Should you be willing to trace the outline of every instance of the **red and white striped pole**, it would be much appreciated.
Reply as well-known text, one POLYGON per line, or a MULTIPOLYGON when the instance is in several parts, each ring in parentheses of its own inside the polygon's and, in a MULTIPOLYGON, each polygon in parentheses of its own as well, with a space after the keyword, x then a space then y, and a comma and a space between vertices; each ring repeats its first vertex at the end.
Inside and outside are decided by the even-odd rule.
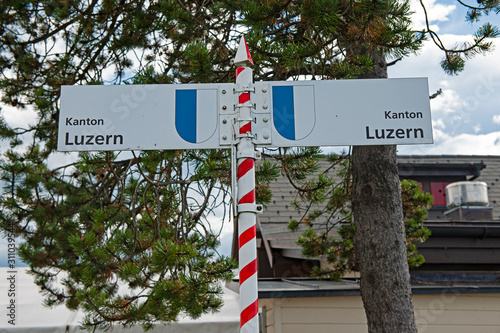
POLYGON ((236 88, 235 92, 238 96, 237 107, 239 111, 238 121, 238 137, 236 149, 237 159, 237 179, 238 189, 237 193, 239 257, 240 305, 240 333, 259 333, 258 312, 258 289, 256 235, 256 211, 257 207, 255 201, 255 147, 253 141, 250 92, 253 81, 253 70, 246 66, 253 65, 253 61, 249 52, 246 40, 242 37, 235 59, 235 65, 239 66, 236 70, 236 88))

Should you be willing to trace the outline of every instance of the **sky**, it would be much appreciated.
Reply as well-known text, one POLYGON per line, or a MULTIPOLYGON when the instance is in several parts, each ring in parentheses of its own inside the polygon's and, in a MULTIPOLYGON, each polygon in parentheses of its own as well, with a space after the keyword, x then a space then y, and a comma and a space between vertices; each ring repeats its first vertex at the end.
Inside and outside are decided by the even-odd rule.
MULTIPOLYGON (((433 155, 500 155, 500 44, 486 56, 480 55, 466 62, 465 70, 457 76, 449 76, 441 69, 440 64, 443 54, 431 41, 427 41, 419 52, 399 62, 389 68, 389 78, 416 77, 428 77, 430 95, 442 88, 443 93, 431 101, 431 108, 434 140, 434 144, 398 146, 398 154, 433 155)), ((465 11, 458 2, 447 0, 424 0, 430 19, 432 29, 440 34, 440 38, 450 47, 468 40, 478 26, 465 22, 465 11)), ((18 110, 3 108, 2 112, 9 123, 15 126, 22 125, 33 116, 33 112, 27 109, 20 115, 18 110)), ((222 246, 219 252, 229 255, 233 227, 229 226, 221 234, 222 246)), ((413 19, 415 28, 423 28, 425 21, 419 4, 415 1, 413 8, 415 12, 413 19)), ((0 266, 6 266, 7 250, 7 242, 0 239, 0 266)), ((500 26, 500 16, 487 19, 496 26, 500 26)), ((500 39, 494 43, 500 43, 500 39)))
MULTIPOLYGON (((441 89, 444 93, 431 101, 431 110, 433 126, 434 144, 426 145, 398 146, 398 154, 489 155, 500 155, 500 49, 499 40, 494 50, 485 56, 481 55, 467 61, 463 72, 455 76, 446 75, 439 65, 444 54, 431 41, 427 41, 417 55, 410 56, 388 69, 389 77, 395 78, 402 77, 428 77, 430 95, 441 89)), ((440 36, 447 46, 453 46, 462 43, 470 38, 480 24, 471 25, 465 21, 465 11, 458 2, 446 1, 424 0, 431 20, 431 26, 440 36)), ((415 12, 413 22, 417 28, 422 28, 424 24, 422 12, 417 5, 413 5, 415 12)), ((492 16, 489 21, 500 27, 500 17, 492 16)))

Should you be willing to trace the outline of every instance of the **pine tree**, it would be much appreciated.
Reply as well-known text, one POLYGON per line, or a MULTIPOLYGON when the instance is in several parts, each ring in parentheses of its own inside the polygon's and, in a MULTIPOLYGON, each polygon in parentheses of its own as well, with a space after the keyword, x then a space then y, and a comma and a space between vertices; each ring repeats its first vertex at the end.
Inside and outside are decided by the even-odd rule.
MULTIPOLYGON (((169 151, 62 154, 56 152, 57 126, 61 85, 90 84, 147 84, 203 82, 234 82, 233 58, 236 41, 244 31, 255 62, 255 80, 278 80, 297 79, 304 75, 316 79, 343 79, 364 76, 385 65, 385 58, 399 59, 417 50, 425 35, 430 35, 445 52, 443 67, 453 74, 463 68, 463 57, 486 51, 491 46, 486 38, 498 35, 497 29, 487 25, 478 31, 476 41, 464 49, 448 50, 432 31, 415 32, 410 28, 409 6, 406 1, 385 0, 377 1, 310 0, 300 1, 191 1, 95 0, 41 1, 22 0, 0 3, 0 85, 3 103, 18 108, 20 116, 28 106, 34 108, 37 117, 21 127, 12 127, 4 118, 0 118, 0 137, 9 143, 0 165, 4 191, 1 198, 0 227, 4 230, 13 230, 25 241, 19 250, 22 257, 28 263, 49 304, 65 304, 70 308, 83 308, 87 313, 86 327, 108 327, 112 323, 149 325, 174 320, 180 312, 195 316, 220 307, 219 280, 230 277, 234 262, 216 254, 217 232, 207 224, 226 199, 229 175, 227 151, 169 151), (63 281, 62 289, 55 281, 63 281)), ((285 165, 266 164, 258 175, 260 202, 266 202, 270 195, 265 183, 275 178, 278 168, 289 168, 285 165)), ((469 20, 499 9, 497 0, 487 0, 470 7, 469 20)), ((374 167, 382 167, 381 154, 394 164, 393 151, 382 154, 374 148, 363 148, 374 167)), ((370 185, 370 180, 355 181, 354 194, 370 185)), ((379 192, 379 185, 373 187, 373 196, 379 192)), ((308 159, 307 151, 301 158, 308 159)))
POLYGON ((182 313, 196 318, 205 313, 215 311, 221 307, 221 282, 232 277, 235 264, 230 258, 218 255, 219 233, 229 215, 223 207, 227 201, 230 170, 227 151, 146 151, 140 152, 56 153, 57 126, 61 85, 106 84, 150 84, 188 82, 224 82, 233 80, 231 63, 234 11, 217 2, 205 3, 196 2, 124 0, 71 1, 23 1, 3 2, 0 6, 0 82, 3 103, 19 108, 20 116, 28 106, 35 109, 37 116, 22 128, 12 128, 2 117, 0 135, 11 144, 2 157, 1 174, 4 189, 1 199, 0 225, 4 231, 13 228, 17 236, 24 240, 19 249, 20 257, 30 265, 31 272, 44 295, 46 305, 64 304, 71 309, 83 309, 87 315, 82 325, 88 328, 109 328, 116 323, 128 326, 140 324, 147 328, 155 323, 175 321, 182 313))

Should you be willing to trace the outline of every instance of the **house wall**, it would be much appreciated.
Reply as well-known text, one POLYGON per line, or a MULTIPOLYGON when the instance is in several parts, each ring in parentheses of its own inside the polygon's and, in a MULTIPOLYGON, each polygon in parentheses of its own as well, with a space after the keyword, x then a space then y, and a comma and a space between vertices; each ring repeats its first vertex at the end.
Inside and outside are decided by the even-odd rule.
MULTIPOLYGON (((343 297, 321 297, 299 298, 267 299, 260 300, 260 306, 265 306, 265 318, 267 333, 302 333, 306 332, 323 333, 339 332, 344 333, 367 333, 367 327, 365 315, 360 296, 347 296, 343 297)), ((500 333, 500 294, 461 294, 450 292, 445 294, 431 295, 414 295, 414 307, 420 333, 471 333, 500 333)))

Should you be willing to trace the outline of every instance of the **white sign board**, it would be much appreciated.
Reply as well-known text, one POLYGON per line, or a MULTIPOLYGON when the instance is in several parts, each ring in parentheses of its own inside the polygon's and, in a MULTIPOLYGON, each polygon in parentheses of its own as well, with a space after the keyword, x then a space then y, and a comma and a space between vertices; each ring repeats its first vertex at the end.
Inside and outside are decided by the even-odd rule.
MULTIPOLYGON (((382 79, 360 80, 263 82, 255 83, 255 92, 250 95, 256 117, 254 130, 259 136, 260 121, 265 120, 269 129, 266 147, 408 144, 432 143, 432 131, 427 78, 412 79, 382 79)), ((162 85, 62 86, 59 123, 58 150, 65 151, 142 150, 228 148, 227 144, 221 143, 222 132, 229 130, 222 128, 222 117, 236 112, 237 95, 233 94, 234 84, 176 84, 162 85)), ((226 124, 232 130, 234 124, 226 124)))
POLYGON ((407 79, 385 79, 273 82, 269 82, 273 122, 272 147, 308 146, 414 144, 433 143, 428 83, 426 78, 411 78, 407 79))
POLYGON ((223 87, 232 91, 234 84, 180 84, 178 85, 147 85, 63 86, 61 94, 61 108, 59 120, 58 150, 64 151, 142 150, 219 148, 218 132, 219 90, 223 87))

